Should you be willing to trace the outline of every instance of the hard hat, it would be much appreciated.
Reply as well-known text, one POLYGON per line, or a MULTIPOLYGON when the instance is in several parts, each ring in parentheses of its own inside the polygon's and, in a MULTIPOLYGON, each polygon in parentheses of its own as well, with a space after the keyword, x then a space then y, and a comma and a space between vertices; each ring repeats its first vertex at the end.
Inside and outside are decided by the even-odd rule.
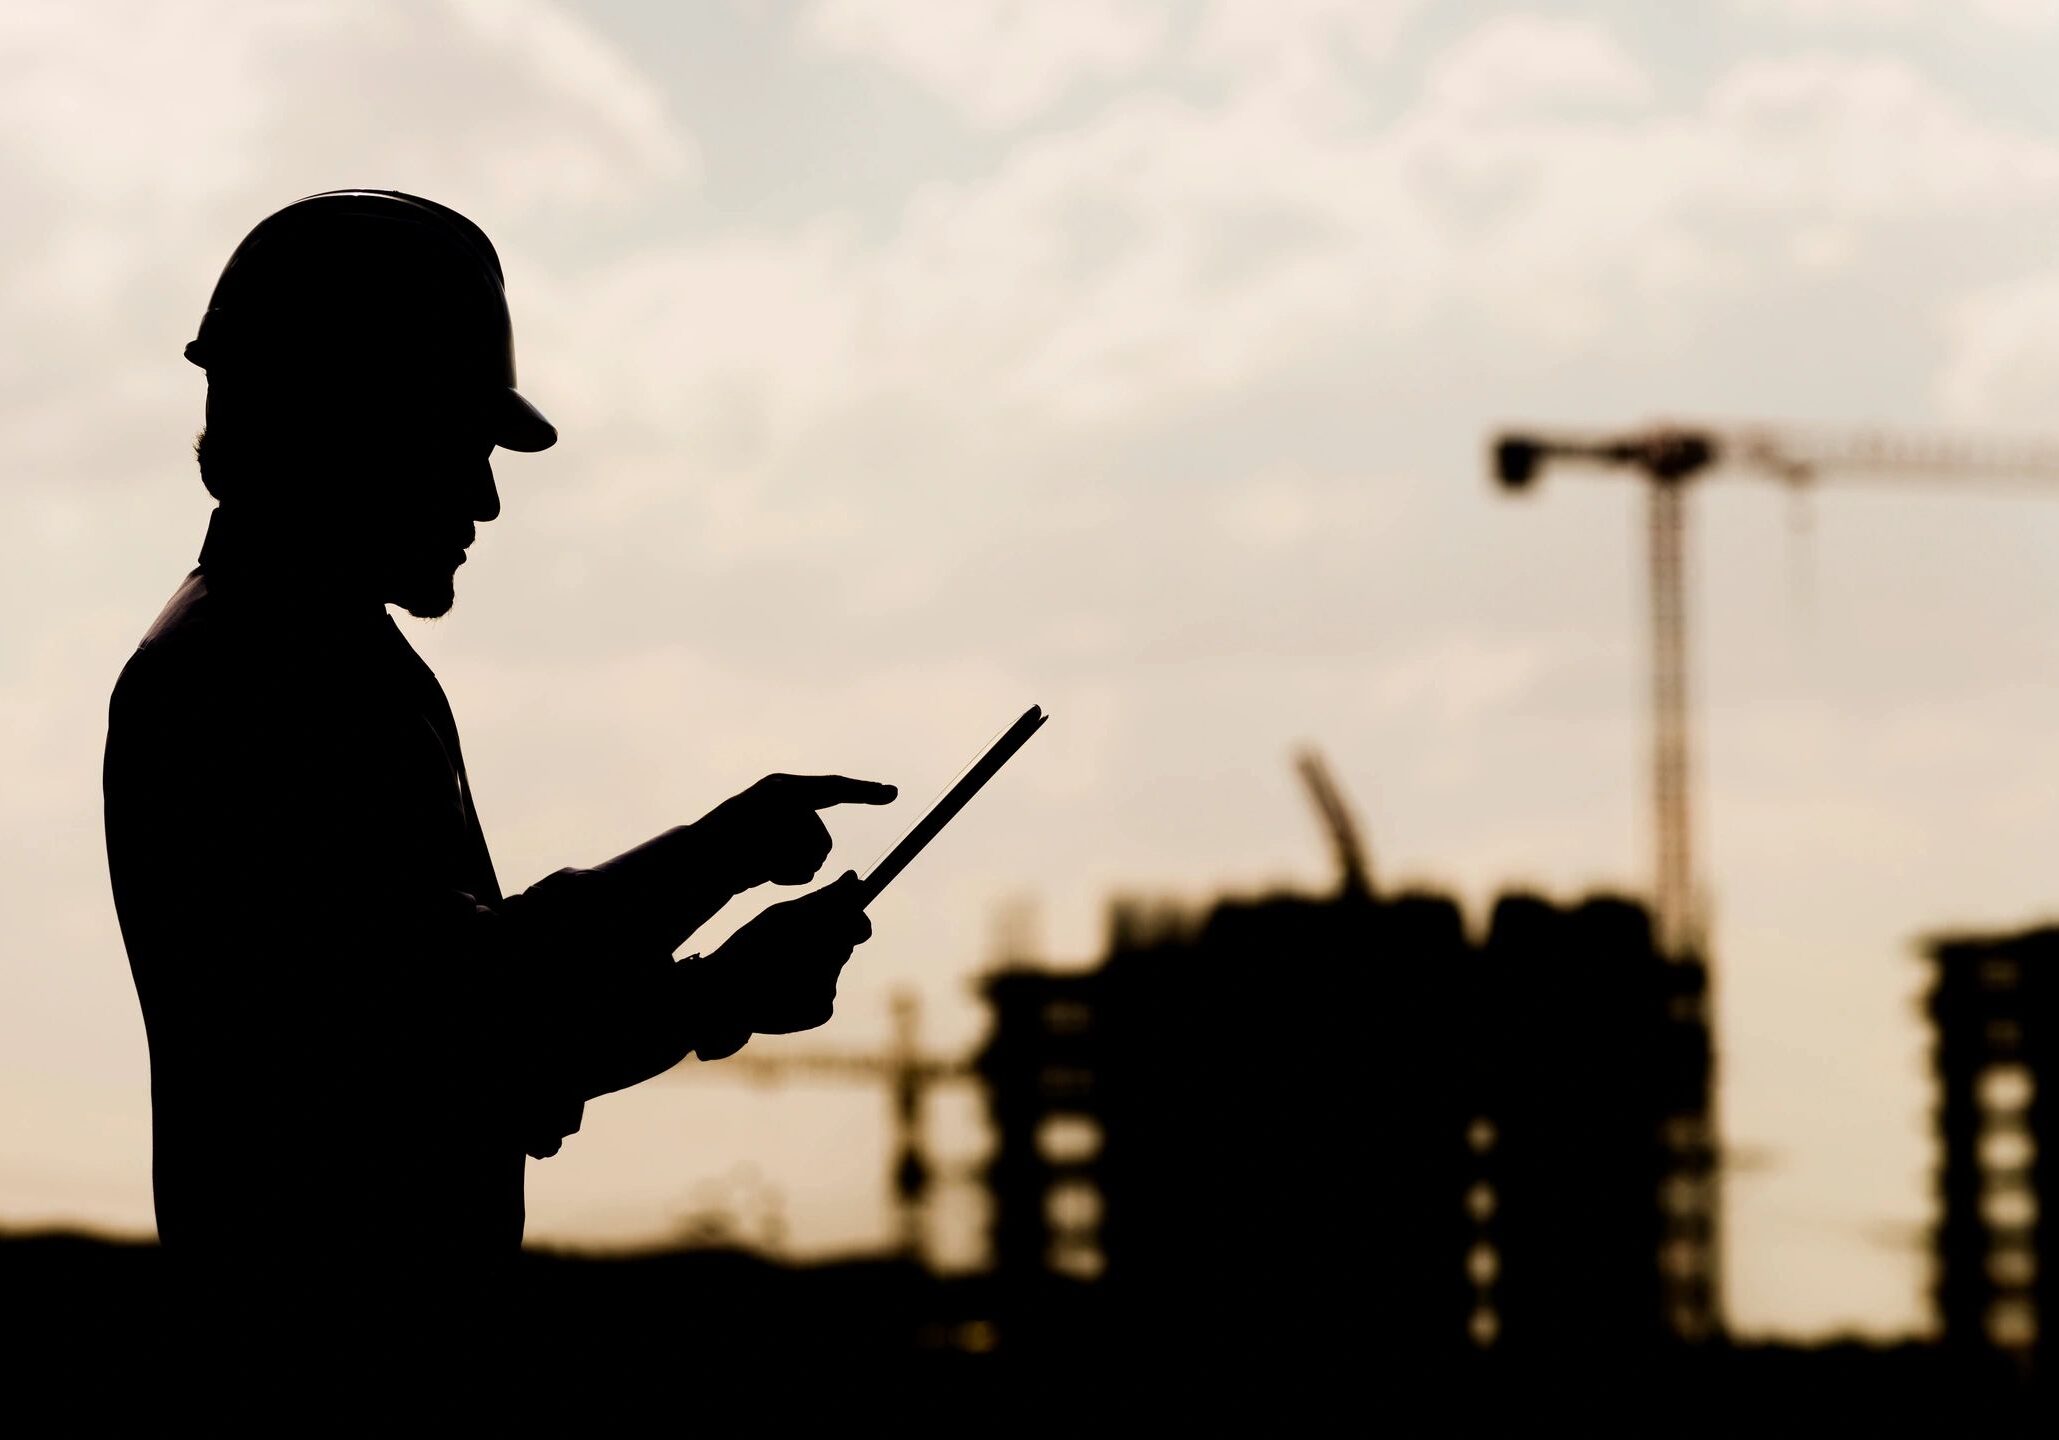
POLYGON ((211 378, 290 387, 410 380, 435 390, 485 399, 496 445, 516 451, 543 451, 558 438, 554 426, 516 390, 512 330, 499 259, 489 239, 474 223, 443 205, 394 190, 339 190, 307 196, 264 219, 243 239, 220 274, 196 337, 183 352, 211 378))

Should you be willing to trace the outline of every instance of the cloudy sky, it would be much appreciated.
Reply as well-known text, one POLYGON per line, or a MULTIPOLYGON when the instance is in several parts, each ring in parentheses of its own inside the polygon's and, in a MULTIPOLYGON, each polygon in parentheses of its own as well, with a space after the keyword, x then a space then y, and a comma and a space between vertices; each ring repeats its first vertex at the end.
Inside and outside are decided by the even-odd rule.
MULTIPOLYGON (((1054 959, 1091 958, 1108 896, 1327 883, 1327 855, 1288 765, 1292 745, 1320 743, 1362 811, 1381 880, 1451 887, 1478 918, 1500 887, 1640 887, 1645 866, 1638 493, 1619 479, 1556 478, 1521 502, 1492 492, 1482 450, 1496 423, 1713 416, 2037 430, 2059 385, 2059 5, 2047 0, 1721 0, 1511 5, 1450 0, 921 0, 12 4, 0 11, 0 433, 6 444, 0 734, 11 753, 0 817, 0 1222, 148 1230, 147 1054, 105 883, 96 788, 106 693, 127 651, 193 559, 209 506, 189 463, 205 381, 179 358, 223 258, 254 221, 300 194, 349 184, 404 188, 454 204, 495 236, 507 265, 525 388, 560 424, 557 449, 499 463, 506 514, 484 532, 450 619, 409 629, 451 692, 504 883, 604 857, 776 770, 840 769, 902 784, 903 807, 839 819, 843 862, 863 866, 985 737, 1033 700, 1057 719, 881 906, 826 1043, 875 1043, 895 985, 919 986, 936 1048, 971 1044, 996 910, 1029 901, 1054 959)), ((1729 1140, 1729 1304, 1749 1331, 1903 1330, 1926 1323, 1917 1230, 1930 1211, 1917 937, 1943 926, 2027 923, 2052 909, 2059 830, 2059 503, 1938 486, 1791 497, 1721 479, 1695 501, 1703 874, 1713 898, 1729 1140)), ((706 1075, 598 1103, 562 1157, 531 1169, 532 1235, 593 1245, 662 1237, 698 1206, 778 1207, 794 1254, 876 1243, 887 1234, 879 1095, 740 1087, 706 1075)))

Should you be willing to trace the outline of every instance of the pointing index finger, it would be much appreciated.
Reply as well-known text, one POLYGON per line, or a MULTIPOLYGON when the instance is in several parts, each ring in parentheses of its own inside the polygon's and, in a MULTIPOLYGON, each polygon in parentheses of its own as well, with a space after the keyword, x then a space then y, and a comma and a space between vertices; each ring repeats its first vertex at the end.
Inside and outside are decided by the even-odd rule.
POLYGON ((894 785, 835 775, 794 776, 791 789, 812 810, 847 803, 878 805, 890 803, 897 797, 898 791, 894 785))

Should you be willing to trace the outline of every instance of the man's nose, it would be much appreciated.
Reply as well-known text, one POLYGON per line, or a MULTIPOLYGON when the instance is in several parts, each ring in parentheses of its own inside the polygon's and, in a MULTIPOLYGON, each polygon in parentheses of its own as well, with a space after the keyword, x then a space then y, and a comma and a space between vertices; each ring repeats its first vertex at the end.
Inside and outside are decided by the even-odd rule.
POLYGON ((501 509, 497 488, 490 461, 481 461, 470 506, 471 517, 481 523, 489 522, 497 518, 501 509))

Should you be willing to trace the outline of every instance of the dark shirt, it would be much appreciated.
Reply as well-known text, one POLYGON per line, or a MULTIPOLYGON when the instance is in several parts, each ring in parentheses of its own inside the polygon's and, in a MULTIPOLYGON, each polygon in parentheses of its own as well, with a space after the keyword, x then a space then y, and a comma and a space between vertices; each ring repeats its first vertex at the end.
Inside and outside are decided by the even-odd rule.
POLYGON ((662 947, 623 938, 606 873, 563 869, 514 897, 502 896, 473 803, 455 724, 440 685, 378 603, 346 603, 313 586, 227 510, 216 510, 200 559, 127 663, 112 696, 104 772, 106 834, 114 894, 151 1047, 156 1217, 166 1248, 213 1253, 457 1257, 511 1252, 522 1239, 524 1155, 549 1156, 580 1123, 583 1100, 676 1063, 688 1043, 669 1021, 679 970, 662 947))

